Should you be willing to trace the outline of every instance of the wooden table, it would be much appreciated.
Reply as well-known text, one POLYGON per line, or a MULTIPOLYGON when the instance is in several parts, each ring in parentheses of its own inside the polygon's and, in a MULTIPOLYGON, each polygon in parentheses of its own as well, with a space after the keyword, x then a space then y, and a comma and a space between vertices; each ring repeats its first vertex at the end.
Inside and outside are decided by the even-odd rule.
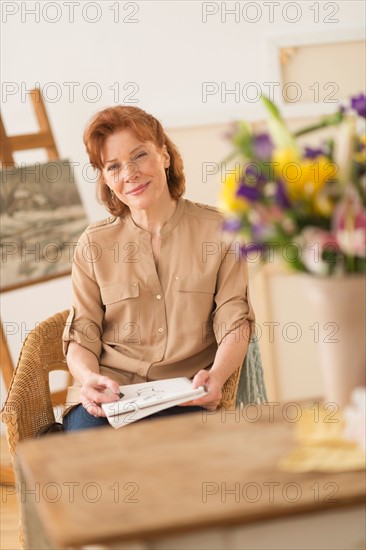
POLYGON ((117 430, 108 427, 80 432, 52 435, 39 440, 26 441, 19 445, 18 462, 21 495, 28 548, 77 548, 92 544, 94 548, 164 549, 181 548, 269 549, 274 548, 363 548, 365 528, 362 504, 364 497, 364 472, 354 472, 331 474, 310 473, 296 474, 283 472, 278 467, 278 461, 290 451, 294 444, 293 436, 294 424, 284 420, 281 407, 277 407, 275 417, 269 404, 235 411, 194 414, 135 423, 117 430))

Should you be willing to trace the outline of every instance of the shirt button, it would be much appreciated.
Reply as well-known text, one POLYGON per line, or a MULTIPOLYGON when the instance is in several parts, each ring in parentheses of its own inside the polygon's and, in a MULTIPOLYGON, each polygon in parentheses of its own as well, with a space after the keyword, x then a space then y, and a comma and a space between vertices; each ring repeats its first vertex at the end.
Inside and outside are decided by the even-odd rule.
POLYGON ((156 295, 156 297, 159 301, 161 299, 161 295, 157 294, 159 295, 156 295))
POLYGON ((179 280, 179 276, 176 276, 175 279, 178 280, 179 280))
POLYGON ((138 373, 139 375, 143 375, 144 373, 143 369, 138 369, 138 373))
POLYGON ((161 326, 158 330, 159 333, 162 333, 164 330, 161 326))
POLYGON ((159 360, 159 355, 155 355, 154 358, 155 360, 159 360))

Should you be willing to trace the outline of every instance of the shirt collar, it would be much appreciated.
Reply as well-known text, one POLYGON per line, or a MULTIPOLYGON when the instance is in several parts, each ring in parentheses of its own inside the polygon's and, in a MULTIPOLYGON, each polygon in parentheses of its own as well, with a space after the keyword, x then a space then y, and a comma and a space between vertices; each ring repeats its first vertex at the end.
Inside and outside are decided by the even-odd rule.
MULTIPOLYGON (((179 222, 183 214, 185 207, 186 200, 181 196, 177 201, 176 209, 173 214, 169 219, 163 226, 160 231, 160 235, 164 235, 168 233, 174 229, 174 228, 179 222)), ((145 234, 149 232, 137 226, 133 220, 129 208, 125 215, 126 222, 131 229, 140 233, 145 234)))

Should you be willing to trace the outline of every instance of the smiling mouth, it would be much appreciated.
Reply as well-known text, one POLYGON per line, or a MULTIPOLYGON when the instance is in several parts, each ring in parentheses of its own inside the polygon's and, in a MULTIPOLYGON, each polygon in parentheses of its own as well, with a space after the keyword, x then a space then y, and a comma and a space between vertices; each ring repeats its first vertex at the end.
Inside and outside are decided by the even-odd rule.
POLYGON ((137 195, 143 192, 147 187, 150 183, 150 181, 145 184, 139 186, 133 189, 126 193, 126 194, 137 195))

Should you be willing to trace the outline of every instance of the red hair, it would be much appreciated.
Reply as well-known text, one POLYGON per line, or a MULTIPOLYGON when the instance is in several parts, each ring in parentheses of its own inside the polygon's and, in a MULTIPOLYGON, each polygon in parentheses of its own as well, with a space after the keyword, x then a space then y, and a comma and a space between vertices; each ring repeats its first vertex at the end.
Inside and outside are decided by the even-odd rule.
POLYGON ((168 185, 171 197, 177 199, 185 192, 185 180, 182 157, 174 144, 165 133, 160 122, 154 117, 138 107, 124 106, 116 106, 99 111, 89 122, 84 133, 83 139, 92 167, 99 171, 97 182, 97 194, 99 201, 105 205, 107 209, 112 215, 121 216, 125 209, 125 205, 117 197, 112 195, 110 190, 104 181, 102 174, 103 165, 102 158, 102 153, 106 139, 114 133, 126 128, 131 129, 137 138, 142 142, 151 141, 160 149, 165 145, 170 156, 168 185))

